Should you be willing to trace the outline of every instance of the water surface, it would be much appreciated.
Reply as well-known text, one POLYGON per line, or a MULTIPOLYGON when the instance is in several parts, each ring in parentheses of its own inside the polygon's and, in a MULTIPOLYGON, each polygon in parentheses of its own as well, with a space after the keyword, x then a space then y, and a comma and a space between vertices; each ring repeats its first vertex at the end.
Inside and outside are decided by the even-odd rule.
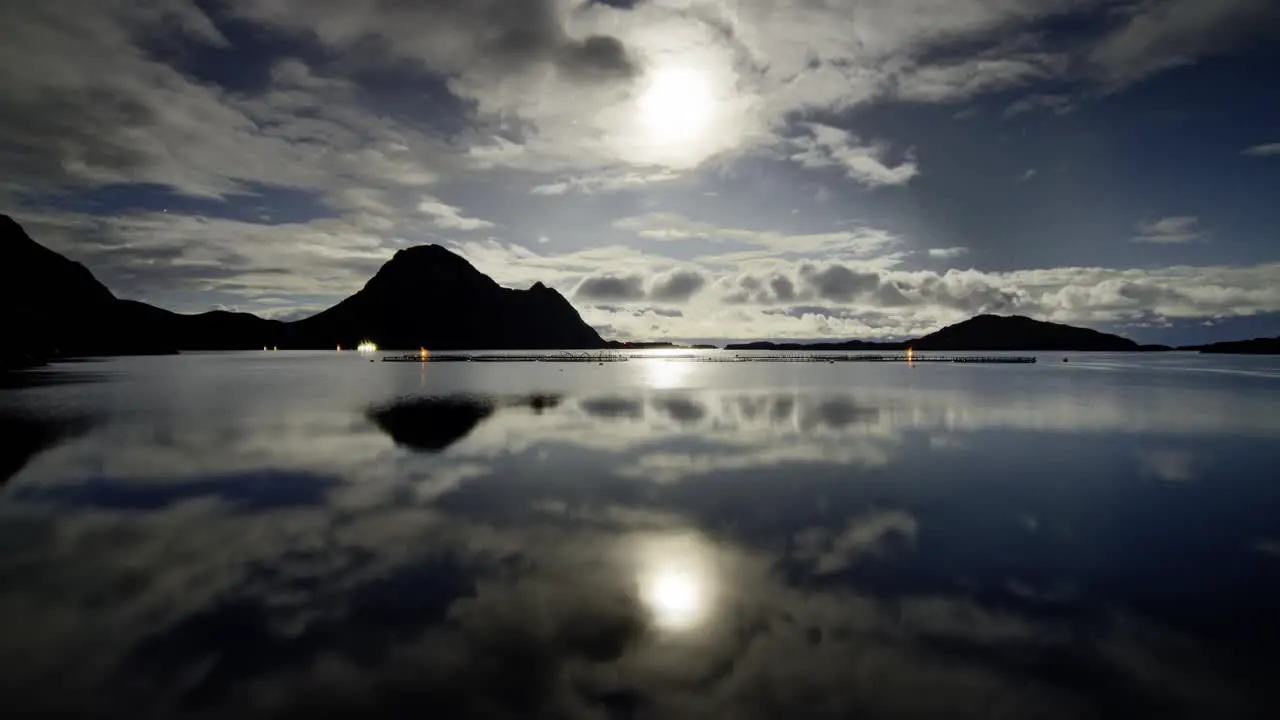
POLYGON ((0 668, 0 697, 9 709, 103 716, 281 717, 373 713, 387 716, 612 718, 1275 717, 1280 710, 1280 617, 1280 359, 1174 355, 1041 355, 1031 366, 703 364, 655 359, 616 364, 383 364, 351 352, 210 354, 120 359, 61 366, 0 390, 0 668))

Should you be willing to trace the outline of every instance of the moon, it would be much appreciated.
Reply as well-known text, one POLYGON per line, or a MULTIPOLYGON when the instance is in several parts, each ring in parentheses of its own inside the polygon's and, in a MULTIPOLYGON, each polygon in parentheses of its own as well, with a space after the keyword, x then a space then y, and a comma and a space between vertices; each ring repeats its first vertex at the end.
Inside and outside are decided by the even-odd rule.
POLYGON ((645 600, 659 626, 669 630, 683 630, 697 625, 706 610, 705 588, 699 578, 694 574, 686 570, 664 568, 657 571, 648 580, 644 593, 645 600))
POLYGON ((656 70, 638 101, 641 119, 657 141, 682 141, 698 135, 705 131, 713 113, 713 98, 706 78, 697 71, 680 66, 656 70))

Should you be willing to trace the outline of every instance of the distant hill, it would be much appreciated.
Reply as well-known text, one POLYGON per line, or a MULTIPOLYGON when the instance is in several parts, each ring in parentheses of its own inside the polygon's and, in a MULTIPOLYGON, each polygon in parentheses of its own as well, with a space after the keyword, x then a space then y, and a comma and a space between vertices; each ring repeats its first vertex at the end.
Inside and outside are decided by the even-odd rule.
POLYGON ((758 342, 725 346, 727 350, 776 350, 889 352, 904 350, 908 347, 922 351, 1129 351, 1167 349, 1159 346, 1141 346, 1129 339, 1088 329, 1041 321, 1021 316, 980 315, 913 340, 885 343, 861 341, 829 342, 805 344, 758 342))
POLYGON ((715 345, 706 344, 684 345, 667 341, 620 341, 615 340, 607 342, 607 348, 621 350, 709 350, 720 349, 715 345))
POLYGON ((318 315, 288 324, 247 314, 217 311, 191 315, 176 313, 140 302, 117 299, 88 269, 38 244, 12 219, 0 214, 0 332, 7 341, 0 355, 0 368, 26 365, 48 357, 168 352, 179 350, 242 350, 274 346, 298 349, 323 349, 370 340, 388 349, 601 349, 607 345, 562 295, 540 283, 527 290, 505 289, 456 254, 433 244, 402 250, 386 263, 361 291, 318 315))
POLYGON ((153 337, 162 338, 174 347, 183 350, 247 350, 279 345, 286 323, 260 318, 252 314, 223 311, 214 311, 198 314, 180 314, 136 301, 120 300, 118 308, 118 322, 134 327, 143 328, 153 337))
POLYGON ((915 350, 931 351, 1139 351, 1138 344, 1126 338, 1089 329, 1036 320, 1022 316, 979 315, 973 318, 944 328, 909 343, 915 350))
POLYGON ((1208 345, 1179 348, 1183 350, 1197 350, 1202 353, 1209 354, 1239 354, 1280 355, 1280 337, 1274 338, 1258 338, 1249 340, 1217 343, 1208 345))
POLYGON ((908 346, 904 343, 887 342, 883 343, 866 341, 851 340, 839 342, 825 342, 804 344, 800 343, 779 343, 764 341, 726 345, 724 350, 751 351, 795 351, 799 350, 814 351, 866 351, 870 352, 903 350, 908 346))

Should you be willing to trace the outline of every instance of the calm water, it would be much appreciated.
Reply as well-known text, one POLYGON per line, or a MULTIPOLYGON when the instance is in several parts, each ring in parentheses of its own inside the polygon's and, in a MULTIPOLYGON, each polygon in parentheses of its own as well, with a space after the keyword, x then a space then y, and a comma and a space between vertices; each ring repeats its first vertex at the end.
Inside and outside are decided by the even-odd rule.
POLYGON ((700 364, 649 360, 614 365, 374 364, 353 353, 246 353, 122 359, 57 367, 32 386, 0 389, 0 684, 5 715, 54 710, 89 716, 300 717, 369 713, 414 718, 987 718, 1280 718, 1280 359, 1170 356, 1045 355, 1033 366, 700 364))

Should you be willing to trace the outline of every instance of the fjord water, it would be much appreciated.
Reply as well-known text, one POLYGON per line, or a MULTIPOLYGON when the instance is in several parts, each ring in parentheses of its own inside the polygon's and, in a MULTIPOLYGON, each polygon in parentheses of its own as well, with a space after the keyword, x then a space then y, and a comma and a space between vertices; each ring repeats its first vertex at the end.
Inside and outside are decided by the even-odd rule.
POLYGON ((1040 355, 1037 365, 705 364, 655 358, 615 364, 375 363, 356 353, 281 353, 125 358, 58 366, 22 386, 0 390, 0 413, 8 427, 36 428, 8 436, 0 504, 0 694, 10 712, 60 711, 88 716, 298 716, 375 713, 386 716, 671 718, 1272 717, 1280 710, 1280 433, 1280 359, 1188 355, 1040 355))

